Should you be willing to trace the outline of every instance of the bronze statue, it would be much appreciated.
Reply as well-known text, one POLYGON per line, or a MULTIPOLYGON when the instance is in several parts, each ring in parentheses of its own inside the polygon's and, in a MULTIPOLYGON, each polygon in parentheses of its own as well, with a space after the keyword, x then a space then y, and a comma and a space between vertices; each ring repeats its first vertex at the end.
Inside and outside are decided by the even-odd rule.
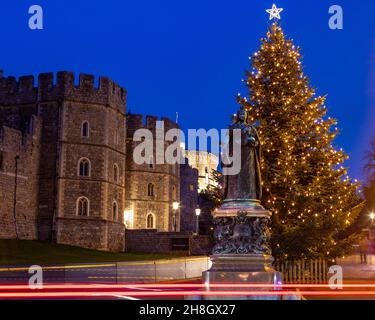
MULTIPOLYGON (((261 157, 261 143, 256 128, 252 125, 249 124, 248 118, 245 110, 241 109, 236 115, 233 120, 233 124, 229 128, 229 149, 233 153, 233 144, 241 144, 241 172, 237 175, 225 176, 225 191, 224 198, 228 201, 232 199, 251 200, 260 200, 262 196, 261 177, 260 163, 261 157), (241 130, 241 141, 236 141, 233 137, 233 130, 236 129, 241 130)), ((230 154, 231 158, 233 154, 230 154)))
POLYGON ((229 157, 233 157, 234 144, 240 145, 241 155, 241 166, 238 174, 225 176, 224 204, 214 213, 215 235, 216 244, 213 249, 214 254, 271 254, 271 250, 267 243, 270 235, 268 227, 270 212, 265 210, 261 205, 260 201, 262 196, 261 175, 260 160, 261 162, 261 143, 256 129, 248 120, 247 112, 243 108, 234 116, 233 123, 229 128, 229 149, 232 153, 229 157), (236 136, 232 132, 238 128, 241 132, 240 140, 236 142, 236 136))

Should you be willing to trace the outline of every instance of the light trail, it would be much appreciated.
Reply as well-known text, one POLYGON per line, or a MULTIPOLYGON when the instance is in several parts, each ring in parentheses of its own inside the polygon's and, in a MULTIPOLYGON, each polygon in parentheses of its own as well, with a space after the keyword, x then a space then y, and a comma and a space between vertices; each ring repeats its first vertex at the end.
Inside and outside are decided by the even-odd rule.
MULTIPOLYGON (((114 267, 117 265, 115 264, 93 264, 91 265, 78 265, 58 266, 50 266, 42 267, 43 270, 56 270, 73 269, 90 268, 109 267, 114 267)), ((27 271, 31 268, 29 267, 12 267, 8 268, 0 268, 0 272, 12 272, 27 271)))
MULTIPOLYGON (((125 283, 123 284, 45 284, 41 290, 51 289, 49 290, 68 289, 107 289, 111 288, 116 289, 173 289, 173 288, 180 289, 190 289, 192 288, 203 289, 207 287, 207 285, 199 283, 195 284, 181 284, 183 283, 175 284, 129 284, 125 283)), ((249 288, 264 288, 277 289, 290 288, 288 289, 297 288, 331 289, 330 285, 326 284, 284 284, 280 285, 264 284, 210 284, 210 288, 249 288)), ((29 285, 19 284, 12 285, 0 285, 0 290, 31 290, 29 285)), ((375 284, 362 284, 342 284, 342 288, 375 288, 375 284)), ((337 287, 339 285, 333 285, 337 287)))
POLYGON ((5 293, 0 293, 0 298, 5 299, 28 299, 51 298, 79 298, 105 296, 111 296, 115 297, 119 296, 134 297, 172 297, 195 296, 223 296, 227 297, 248 296, 297 296, 354 296, 358 297, 371 296, 375 296, 375 292, 353 291, 310 291, 301 291, 297 292, 293 291, 213 291, 209 292, 201 291, 189 291, 151 292, 130 292, 120 291, 98 292, 92 292, 88 293, 80 292, 51 292, 5 293))

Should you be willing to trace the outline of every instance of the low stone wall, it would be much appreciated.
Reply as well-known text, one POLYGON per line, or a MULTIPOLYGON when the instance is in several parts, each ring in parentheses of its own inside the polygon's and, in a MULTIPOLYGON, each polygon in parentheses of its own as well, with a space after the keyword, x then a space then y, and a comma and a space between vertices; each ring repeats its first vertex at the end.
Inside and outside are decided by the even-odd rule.
POLYGON ((124 242, 125 238, 124 231, 124 225, 114 222, 104 220, 92 219, 88 218, 84 219, 64 218, 58 218, 57 223, 57 243, 81 247, 91 249, 116 252, 124 251, 124 242))
POLYGON ((113 252, 123 252, 125 249, 125 228, 123 224, 118 222, 107 221, 107 250, 113 252))
POLYGON ((129 252, 150 253, 160 253, 183 252, 192 255, 207 255, 210 251, 210 241, 208 236, 195 236, 186 233, 166 232, 159 232, 155 229, 139 229, 137 230, 126 230, 125 235, 125 251, 129 252))
POLYGON ((212 240, 209 236, 202 235, 196 236, 194 236, 194 235, 190 237, 190 254, 195 256, 196 255, 210 255, 212 250, 213 245, 212 240))

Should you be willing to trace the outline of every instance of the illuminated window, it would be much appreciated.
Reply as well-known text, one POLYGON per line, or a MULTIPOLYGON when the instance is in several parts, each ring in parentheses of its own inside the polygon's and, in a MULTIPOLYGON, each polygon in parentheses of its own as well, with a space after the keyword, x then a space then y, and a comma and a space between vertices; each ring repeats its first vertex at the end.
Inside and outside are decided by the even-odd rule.
POLYGON ((79 199, 78 197, 77 203, 76 214, 79 216, 89 216, 89 202, 88 198, 84 197, 80 197, 79 199))
POLYGON ((148 196, 154 196, 154 185, 153 183, 149 183, 148 186, 148 196))
POLYGON ((88 121, 84 121, 81 126, 81 136, 85 138, 89 137, 89 133, 90 129, 89 127, 89 123, 88 121))
POLYGON ((149 213, 146 218, 146 225, 147 229, 154 229, 155 227, 155 218, 153 214, 151 213, 149 213))
POLYGON ((91 174, 91 166, 90 161, 86 158, 82 158, 79 160, 78 169, 78 175, 82 177, 89 177, 91 174))

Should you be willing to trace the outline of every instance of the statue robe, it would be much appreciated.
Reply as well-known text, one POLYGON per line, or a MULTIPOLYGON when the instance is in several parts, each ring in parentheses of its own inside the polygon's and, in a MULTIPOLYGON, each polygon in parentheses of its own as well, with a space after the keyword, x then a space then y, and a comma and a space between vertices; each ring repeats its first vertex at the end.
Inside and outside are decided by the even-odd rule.
POLYGON ((231 175, 225 176, 225 200, 261 200, 262 195, 260 163, 261 155, 261 147, 259 137, 256 130, 253 126, 247 125, 243 123, 235 123, 230 127, 229 144, 232 158, 233 156, 233 143, 241 143, 241 169, 238 175, 231 175), (241 141, 233 141, 233 129, 241 129, 241 141))

